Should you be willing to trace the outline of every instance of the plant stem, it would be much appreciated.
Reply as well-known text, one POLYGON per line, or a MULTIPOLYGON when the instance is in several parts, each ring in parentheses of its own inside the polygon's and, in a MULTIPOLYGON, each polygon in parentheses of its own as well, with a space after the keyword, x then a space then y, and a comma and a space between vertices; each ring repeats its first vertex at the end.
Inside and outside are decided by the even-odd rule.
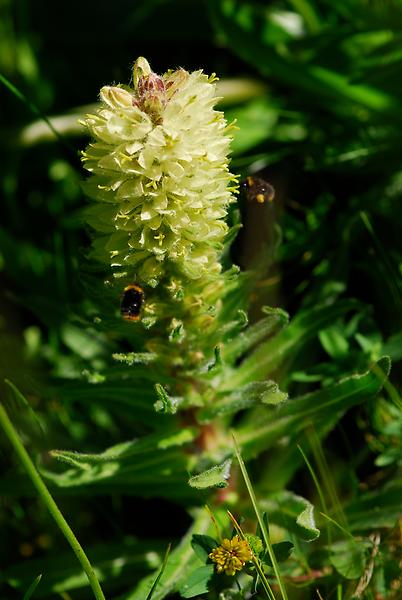
MULTIPOLYGON (((259 560, 257 556, 252 551, 252 560, 257 571, 263 587, 267 595, 270 600, 276 600, 273 592, 270 587, 269 583, 264 573, 259 560)), ((240 526, 230 511, 228 510, 229 517, 230 517, 238 534, 241 538, 241 539, 246 541, 246 538, 240 526)))
POLYGON ((88 578, 96 600, 106 600, 99 583, 92 566, 84 551, 47 488, 35 467, 20 439, 3 406, 0 403, 0 424, 9 440, 26 472, 54 520, 72 548, 88 578))
POLYGON ((236 454, 243 477, 258 521, 268 552, 283 600, 288 600, 287 592, 282 579, 279 568, 272 546, 267 528, 258 506, 256 497, 243 460, 241 456, 240 449, 234 434, 232 431, 232 434, 236 454))

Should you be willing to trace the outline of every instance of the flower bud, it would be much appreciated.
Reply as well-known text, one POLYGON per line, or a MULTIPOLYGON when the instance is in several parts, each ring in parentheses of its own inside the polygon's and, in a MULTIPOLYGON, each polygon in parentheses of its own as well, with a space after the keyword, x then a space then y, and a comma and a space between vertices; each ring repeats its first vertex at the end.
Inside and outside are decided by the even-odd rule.
POLYGON ((100 94, 101 100, 106 104, 112 109, 123 108, 128 108, 132 106, 132 102, 133 98, 132 94, 121 88, 113 86, 105 86, 101 89, 100 94))

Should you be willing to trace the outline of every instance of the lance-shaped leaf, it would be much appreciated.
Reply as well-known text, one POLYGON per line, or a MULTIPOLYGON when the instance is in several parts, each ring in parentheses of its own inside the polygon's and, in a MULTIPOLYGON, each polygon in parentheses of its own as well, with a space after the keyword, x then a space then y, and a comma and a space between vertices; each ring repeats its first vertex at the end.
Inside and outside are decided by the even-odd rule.
POLYGON ((242 449, 242 453, 244 457, 254 456, 270 447, 278 440, 290 432, 295 433, 305 428, 313 419, 315 423, 321 423, 327 421, 336 421, 335 417, 340 415, 350 407, 366 400, 376 394, 381 388, 390 370, 390 361, 388 357, 383 357, 379 362, 374 364, 369 371, 364 374, 351 376, 334 385, 306 395, 287 402, 278 407, 274 414, 270 411, 266 411, 266 414, 261 414, 261 408, 258 417, 258 421, 253 420, 237 430, 236 436, 242 449))
POLYGON ((157 495, 178 496, 187 496, 186 473, 188 469, 187 458, 181 447, 193 441, 197 433, 194 428, 186 428, 179 430, 173 430, 147 436, 137 440, 121 443, 98 454, 84 454, 67 451, 53 450, 51 455, 73 467, 61 473, 55 473, 41 468, 41 473, 59 487, 78 488, 84 488, 90 486, 91 491, 115 492, 120 490, 128 494, 137 494, 141 496, 157 495))
POLYGON ((223 389, 231 389, 242 386, 247 382, 264 379, 277 368, 292 354, 309 340, 317 335, 319 331, 326 327, 340 316, 357 307, 358 303, 352 300, 344 300, 332 305, 317 308, 304 311, 295 317, 287 327, 275 336, 258 346, 254 352, 227 378, 227 383, 222 385, 223 389))
POLYGON ((224 360, 229 363, 233 362, 242 355, 251 349, 257 344, 276 331, 288 324, 289 318, 286 312, 279 308, 272 308, 266 307, 264 311, 268 315, 256 323, 248 327, 245 331, 241 332, 225 344, 223 352, 224 360))
POLYGON ((281 391, 276 383, 272 381, 266 381, 264 382, 253 382, 245 385, 231 393, 226 395, 224 398, 214 401, 214 403, 201 410, 197 416, 200 423, 211 421, 215 418, 236 413, 241 410, 260 404, 270 404, 274 405, 279 404, 287 399, 287 394, 281 391))
MULTIPOLYGON (((53 598, 71 591, 87 588, 88 584, 87 577, 80 567, 71 551, 61 551, 33 559, 23 561, 2 570, 0 577, 0 584, 6 583, 20 592, 25 589, 40 570, 43 574, 42 581, 35 591, 33 598, 53 598)), ((112 584, 117 580, 122 584, 130 585, 134 578, 142 577, 148 572, 158 567, 166 544, 158 540, 137 540, 126 538, 118 543, 108 543, 91 546, 86 549, 91 557, 94 569, 99 580, 107 585, 112 584)), ((39 581, 35 579, 31 587, 39 581)))
POLYGON ((35 579, 29 587, 27 591, 26 591, 24 595, 23 600, 30 600, 30 599, 34 593, 42 577, 42 573, 35 578, 35 579))
POLYGON ((153 363, 157 359, 157 355, 154 353, 143 352, 143 353, 130 352, 128 353, 116 353, 112 354, 112 358, 117 361, 124 363, 130 366, 137 364, 147 365, 153 363))
MULTIPOLYGON (((61 404, 68 405, 69 410, 72 403, 78 403, 87 409, 89 407, 98 406, 112 414, 116 414, 123 418, 126 423, 132 423, 135 431, 143 424, 154 429, 164 424, 164 416, 155 414, 153 404, 155 397, 152 381, 144 381, 141 373, 132 366, 129 377, 117 367, 122 380, 112 381, 108 378, 106 382, 94 384, 82 381, 76 382, 66 382, 60 387, 58 394, 61 404)), ((144 370, 149 373, 150 369, 144 370)))
POLYGON ((170 397, 160 383, 155 384, 155 389, 158 399, 153 405, 156 412, 161 412, 167 414, 175 414, 177 411, 179 400, 178 398, 170 397))

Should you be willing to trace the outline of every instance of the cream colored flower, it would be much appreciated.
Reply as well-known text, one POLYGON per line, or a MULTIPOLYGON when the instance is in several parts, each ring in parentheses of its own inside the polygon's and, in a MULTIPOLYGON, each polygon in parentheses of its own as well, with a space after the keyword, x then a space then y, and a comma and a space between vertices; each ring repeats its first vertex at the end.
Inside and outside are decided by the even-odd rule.
POLYGON ((228 155, 230 139, 223 114, 213 108, 216 103, 214 79, 198 71, 190 73, 181 69, 159 76, 153 73, 145 58, 139 58, 134 65, 134 86, 106 86, 100 91, 101 105, 95 115, 88 115, 84 123, 94 139, 83 154, 84 167, 92 174, 85 185, 86 194, 97 201, 88 211, 87 221, 99 234, 93 245, 93 257, 109 265, 116 271, 125 272, 143 284, 155 286, 160 279, 175 276, 193 279, 216 277, 221 269, 219 260, 227 225, 224 221, 229 203, 233 201, 233 176, 228 169, 228 155))

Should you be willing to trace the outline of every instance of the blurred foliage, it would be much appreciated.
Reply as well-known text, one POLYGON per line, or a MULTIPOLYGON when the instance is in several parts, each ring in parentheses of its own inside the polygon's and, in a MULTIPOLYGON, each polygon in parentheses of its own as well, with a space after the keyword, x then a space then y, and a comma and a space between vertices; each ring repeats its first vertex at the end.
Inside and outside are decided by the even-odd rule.
MULTIPOLYGON (((211 420, 218 415, 234 426, 275 542, 291 539, 295 551, 281 566, 291 599, 310 598, 318 587, 322 597, 396 599, 400 595, 397 521, 400 516, 401 481, 402 237, 401 192, 402 4, 399 0, 289 1, 209 0, 155 0, 55 3, 0 0, 0 109, 1 135, 0 276, 0 391, 10 415, 67 518, 98 569, 107 597, 143 600, 156 576, 139 579, 160 566, 168 540, 177 544, 192 522, 188 510, 212 497, 187 485, 189 467, 204 472, 231 455, 229 432, 221 431, 218 448, 197 462, 189 460, 190 451, 199 442, 195 428, 201 426, 207 438, 211 420), (77 121, 105 83, 126 81, 133 59, 144 54, 158 73, 176 66, 219 73, 223 108, 228 120, 237 119, 231 168, 244 176, 255 172, 274 184, 276 191, 274 207, 239 202, 244 226, 231 250, 234 263, 265 271, 251 295, 250 327, 238 334, 222 352, 232 366, 246 353, 246 359, 222 382, 220 403, 193 422, 155 412, 155 384, 171 385, 148 356, 133 357, 134 364, 119 363, 110 356, 138 348, 139 337, 127 331, 96 284, 99 273, 84 260, 89 243, 79 215, 85 203, 80 187, 82 176, 77 153, 87 143, 77 121), (316 514, 321 535, 317 543, 306 537, 306 522, 297 518, 313 504, 343 528, 316 514), (7 377, 23 392, 34 414, 2 384, 7 377), (292 318, 289 327, 283 311, 259 320, 266 304, 286 310, 292 318), (385 354, 393 360, 390 378, 376 397, 389 361, 376 362, 385 354), (296 444, 308 455, 319 486, 315 484, 296 444), (47 115, 63 139, 57 138, 38 114, 47 115), (245 386, 270 377, 264 390, 245 386), (279 225, 282 239, 274 253, 279 225), (7 80, 24 96, 17 98, 7 80)), ((22 472, 16 470, 6 441, 1 441, 1 598, 21 598, 40 572, 44 574, 32 598, 89 598, 85 580, 22 472)), ((153 600, 178 590, 198 561, 190 546, 191 534, 208 534, 211 520, 199 513, 189 531, 172 553, 153 600)), ((240 485, 235 511, 250 520, 250 502, 240 485)), ((212 381, 220 369, 218 355, 208 375, 212 381)), ((230 502, 231 487, 217 492, 230 502)), ((223 589, 221 599, 235 597, 223 589)))

